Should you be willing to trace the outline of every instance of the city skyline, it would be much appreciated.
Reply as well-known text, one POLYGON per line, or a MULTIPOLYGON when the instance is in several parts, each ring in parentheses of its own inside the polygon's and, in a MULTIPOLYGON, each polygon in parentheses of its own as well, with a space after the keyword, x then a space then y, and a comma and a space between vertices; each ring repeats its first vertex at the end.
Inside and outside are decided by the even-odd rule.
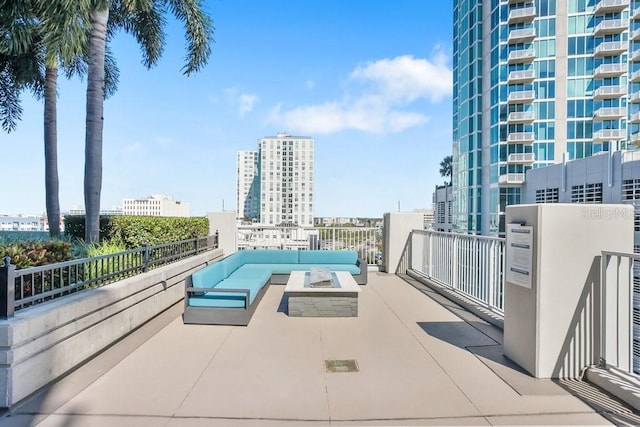
MULTIPOLYGON (((148 72, 140 63, 139 49, 129 35, 117 35, 112 44, 121 71, 119 91, 105 103, 102 209, 114 206, 125 196, 164 193, 191 203, 191 215, 203 215, 209 211, 232 210, 236 207, 236 152, 252 145, 257 137, 284 131, 298 135, 313 135, 316 142, 315 214, 319 216, 380 216, 387 211, 397 211, 398 201, 405 211, 431 206, 430 188, 443 181, 438 172, 438 162, 451 152, 451 2, 398 1, 393 4, 337 1, 293 3, 282 1, 228 3, 214 0, 205 3, 214 20, 216 43, 208 66, 200 74, 187 78, 180 74, 184 43, 178 23, 170 21, 168 43, 160 64, 148 72)), ((15 181, 0 193, 0 210, 9 214, 44 213, 44 162, 42 130, 42 103, 25 92, 23 119, 13 134, 0 133, 6 159, 2 172, 15 181)), ((61 211, 83 204, 85 82, 60 80, 58 103, 58 127, 61 211)))

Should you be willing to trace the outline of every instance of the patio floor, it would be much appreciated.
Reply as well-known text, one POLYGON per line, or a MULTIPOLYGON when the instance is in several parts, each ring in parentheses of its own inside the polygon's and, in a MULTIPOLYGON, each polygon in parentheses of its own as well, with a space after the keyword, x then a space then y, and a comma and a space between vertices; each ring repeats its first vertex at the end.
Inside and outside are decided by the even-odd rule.
POLYGON ((356 425, 470 425, 561 424, 590 425, 640 423, 640 416, 582 381, 534 380, 501 356, 502 331, 473 316, 433 292, 415 286, 395 275, 370 272, 368 285, 361 288, 358 318, 288 318, 283 294, 284 286, 270 286, 248 327, 183 325, 180 304, 1 418, 0 426, 155 426, 356 425), (359 372, 326 373, 325 360, 355 360, 359 372))

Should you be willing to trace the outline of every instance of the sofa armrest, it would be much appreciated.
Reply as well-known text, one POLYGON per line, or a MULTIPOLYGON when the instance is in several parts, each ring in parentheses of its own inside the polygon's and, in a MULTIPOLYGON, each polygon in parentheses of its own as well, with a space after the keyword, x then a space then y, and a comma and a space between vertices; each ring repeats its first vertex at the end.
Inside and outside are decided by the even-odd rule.
POLYGON ((367 274, 368 268, 368 264, 364 259, 358 258, 356 262, 356 266, 360 269, 360 274, 353 277, 355 278, 357 283, 362 285, 366 284, 368 279, 367 274))
POLYGON ((244 295, 245 303, 245 310, 249 306, 248 301, 249 301, 250 291, 249 289, 240 289, 218 288, 214 287, 208 288, 201 288, 187 287, 186 289, 187 297, 189 294, 200 293, 216 292, 227 293, 242 293, 246 295, 244 295))

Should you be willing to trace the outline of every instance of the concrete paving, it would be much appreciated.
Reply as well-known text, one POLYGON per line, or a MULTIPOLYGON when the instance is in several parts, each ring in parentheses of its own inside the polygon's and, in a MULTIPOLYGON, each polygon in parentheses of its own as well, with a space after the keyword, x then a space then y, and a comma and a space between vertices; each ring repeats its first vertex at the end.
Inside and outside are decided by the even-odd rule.
POLYGON ((577 425, 638 424, 640 417, 621 405, 615 414, 608 413, 606 404, 597 405, 577 392, 604 401, 588 383, 572 388, 547 380, 535 380, 501 357, 501 332, 478 319, 458 316, 452 304, 442 304, 438 297, 394 275, 373 272, 359 295, 359 316, 355 318, 288 318, 283 286, 270 286, 248 327, 183 325, 178 306, 1 418, 0 426, 166 426, 170 427, 225 426, 468 425, 577 425), (325 370, 325 360, 355 360, 359 371, 330 373, 325 370))

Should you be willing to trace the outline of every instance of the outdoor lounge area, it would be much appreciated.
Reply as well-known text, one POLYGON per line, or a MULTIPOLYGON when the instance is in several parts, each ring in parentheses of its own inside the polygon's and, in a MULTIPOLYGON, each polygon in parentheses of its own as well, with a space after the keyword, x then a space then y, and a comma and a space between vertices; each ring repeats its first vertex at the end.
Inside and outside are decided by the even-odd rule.
POLYGON ((368 285, 361 288, 359 318, 290 318, 283 311, 284 286, 270 286, 248 327, 184 325, 180 316, 183 306, 177 305, 57 383, 43 390, 0 421, 3 426, 87 426, 123 426, 388 425, 504 425, 525 424, 600 425, 614 423, 640 423, 640 417, 584 381, 535 380, 501 357, 502 332, 410 278, 370 271, 368 285), (338 364, 327 370, 327 361, 352 360, 358 371, 349 373, 350 364, 338 364))

